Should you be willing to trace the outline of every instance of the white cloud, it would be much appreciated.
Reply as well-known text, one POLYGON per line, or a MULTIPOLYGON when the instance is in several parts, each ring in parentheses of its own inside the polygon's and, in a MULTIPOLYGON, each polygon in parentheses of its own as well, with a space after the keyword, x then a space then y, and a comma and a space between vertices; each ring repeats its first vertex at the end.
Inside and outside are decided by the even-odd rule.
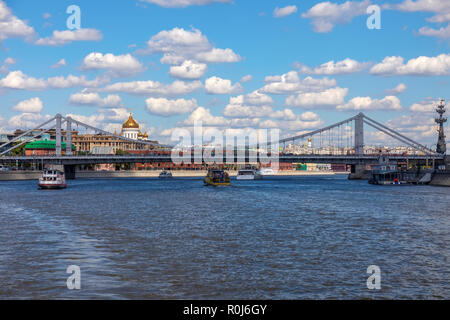
POLYGON ((247 76, 243 76, 240 81, 241 83, 245 83, 249 82, 253 80, 253 76, 251 75, 245 75, 247 76))
POLYGON ((450 75, 450 54, 442 54, 435 57, 422 56, 409 60, 405 65, 403 57, 397 56, 387 57, 380 63, 371 68, 370 72, 375 75, 383 75, 387 76, 392 75, 405 75, 428 76, 450 75))
POLYGON ((102 128, 104 130, 108 131, 118 127, 113 124, 120 124, 128 118, 129 114, 128 110, 124 108, 109 108, 107 109, 100 109, 94 114, 89 116, 76 114, 68 114, 66 115, 76 120, 98 128, 102 128))
POLYGON ((51 18, 51 14, 49 13, 44 13, 43 16, 44 19, 48 19, 51 18))
POLYGON ((25 40, 30 40, 35 34, 33 27, 28 26, 27 23, 21 20, 14 15, 10 9, 6 5, 4 1, 0 0, 0 42, 9 38, 14 37, 21 37, 27 39, 25 40))
POLYGON ((208 94, 231 94, 236 93, 243 90, 242 86, 238 83, 237 83, 233 85, 231 81, 231 80, 219 78, 214 76, 215 77, 208 78, 205 82, 205 89, 208 94))
POLYGON ((66 60, 64 58, 62 59, 55 64, 51 66, 52 69, 56 69, 62 67, 67 66, 66 60))
POLYGON ((400 83, 398 86, 392 89, 387 89, 386 92, 388 95, 392 95, 395 96, 400 94, 406 91, 407 90, 407 86, 403 83, 400 83))
POLYGON ((196 99, 186 100, 184 99, 170 100, 163 98, 150 98, 146 100, 146 108, 148 112, 154 114, 162 116, 169 116, 190 113, 198 107, 196 99))
POLYGON ((338 106, 337 109, 342 111, 347 110, 376 110, 397 111, 402 109, 400 101, 397 97, 393 96, 387 96, 382 99, 373 99, 369 97, 356 97, 350 100, 348 103, 338 106))
POLYGON ((241 59, 241 57, 228 48, 226 49, 222 49, 214 48, 209 51, 205 52, 199 52, 195 57, 200 61, 208 63, 228 63, 239 62, 241 59))
POLYGON ((66 77, 54 77, 46 79, 39 79, 28 76, 21 71, 12 71, 4 78, 0 80, 0 88, 22 90, 43 90, 49 88, 55 89, 77 87, 97 87, 109 81, 107 78, 96 78, 93 80, 87 80, 84 76, 80 77, 70 75, 66 77))
POLYGON ((84 70, 105 70, 109 71, 112 75, 117 76, 132 76, 144 71, 143 65, 134 57, 130 54, 122 55, 114 55, 110 53, 104 54, 97 52, 93 52, 85 57, 81 68, 84 70))
POLYGON ((83 91, 71 95, 69 99, 69 103, 76 105, 94 106, 103 107, 118 107, 123 105, 122 101, 119 95, 109 95, 102 99, 98 93, 93 93, 83 91))
POLYGON ((170 8, 185 7, 195 5, 205 5, 210 4, 215 2, 222 3, 230 3, 233 1, 231 0, 140 0, 140 1, 158 5, 162 7, 170 8))
POLYGON ((168 96, 172 96, 183 95, 191 93, 196 90, 203 87, 202 83, 199 81, 184 82, 182 81, 176 81, 170 84, 163 84, 159 82, 155 81, 147 80, 149 81, 142 81, 120 82, 109 85, 98 90, 104 92, 110 92, 125 93, 137 95, 147 95, 168 96))
POLYGON ((298 10, 297 6, 293 5, 292 5, 281 8, 276 7, 272 15, 276 18, 283 18, 297 12, 298 10))
POLYGON ((292 71, 287 73, 280 76, 267 76, 265 79, 266 85, 258 91, 262 93, 277 94, 291 94, 300 92, 321 91, 327 88, 336 86, 336 80, 327 78, 319 79, 315 79, 311 77, 307 77, 304 79, 300 79, 296 71, 292 71))
POLYGON ((419 0, 415 1, 409 0, 405 0, 399 4, 389 5, 385 6, 391 9, 395 9, 406 12, 431 12, 437 14, 431 18, 426 19, 431 22, 441 23, 443 22, 450 21, 450 2, 446 0, 419 0))
POLYGON ((55 30, 51 37, 42 38, 37 40, 36 43, 37 45, 50 46, 62 46, 71 43, 75 41, 99 41, 103 39, 103 35, 99 30, 93 29, 80 29, 76 30, 67 30, 61 31, 55 30))
POLYGON ((423 27, 420 29, 419 30, 418 34, 424 36, 428 36, 437 37, 443 39, 450 39, 450 24, 449 24, 445 27, 446 28, 442 27, 439 29, 435 29, 428 27, 423 27))
POLYGON ((185 79, 200 79, 204 75, 207 70, 207 65, 202 63, 196 63, 196 62, 189 60, 185 60, 181 65, 177 66, 171 66, 169 71, 170 75, 176 78, 185 79))
POLYGON ((22 114, 11 117, 8 121, 8 127, 12 129, 29 129, 34 128, 40 124, 52 118, 49 114, 44 116, 38 113, 22 113, 22 114))
POLYGON ((205 63, 213 63, 238 62, 242 58, 230 49, 220 49, 213 47, 206 36, 202 34, 200 30, 194 28, 190 31, 182 28, 175 28, 171 30, 164 30, 153 36, 147 43, 148 46, 146 50, 140 50, 139 53, 162 53, 163 55, 161 63, 173 64, 178 65, 187 60, 192 60, 205 63))
POLYGON ((224 109, 223 113, 226 117, 233 118, 261 118, 268 117, 274 112, 270 106, 252 106, 236 104, 229 104, 224 109))
POLYGON ((312 19, 312 23, 315 31, 321 33, 327 33, 333 30, 335 25, 348 23, 352 21, 354 17, 366 14, 366 10, 371 3, 369 0, 365 0, 361 2, 350 1, 340 4, 332 3, 328 1, 319 3, 314 6, 301 16, 301 17, 312 19))
POLYGON ((13 58, 9 57, 5 59, 3 63, 0 67, 0 73, 4 74, 9 72, 9 66, 15 64, 16 62, 17 61, 13 58))
POLYGON ((433 113, 435 113, 436 108, 438 100, 439 99, 428 98, 426 99, 421 101, 412 105, 411 104, 410 110, 414 112, 433 113))
POLYGON ((331 75, 348 74, 360 72, 366 68, 371 64, 367 63, 361 63, 355 60, 348 58, 341 61, 336 62, 334 61, 330 61, 319 66, 320 67, 310 68, 301 64, 296 64, 296 66, 301 72, 305 74, 326 75, 331 75))
POLYGON ((181 125, 185 125, 189 126, 194 125, 195 121, 200 121, 202 122, 204 126, 225 126, 229 124, 229 121, 222 117, 218 116, 213 116, 211 113, 210 109, 206 109, 202 107, 197 107, 199 108, 195 109, 187 119, 180 123, 181 125))
POLYGON ((344 103, 344 100, 348 92, 348 88, 343 88, 335 87, 337 88, 326 89, 328 90, 317 92, 313 92, 301 93, 296 96, 290 96, 286 98, 286 105, 296 107, 306 108, 317 107, 334 107, 340 104, 344 103))
POLYGON ((43 104, 39 97, 35 97, 27 100, 23 100, 13 107, 13 111, 18 111, 24 113, 39 113, 41 112, 43 108, 43 104))

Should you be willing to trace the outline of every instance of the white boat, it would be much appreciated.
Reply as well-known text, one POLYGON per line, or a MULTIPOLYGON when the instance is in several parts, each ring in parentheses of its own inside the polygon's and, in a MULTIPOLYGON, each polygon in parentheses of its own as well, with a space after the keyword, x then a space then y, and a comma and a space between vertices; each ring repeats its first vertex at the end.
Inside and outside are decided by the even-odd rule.
POLYGON ((67 187, 67 186, 64 173, 58 170, 44 170, 42 177, 39 180, 38 186, 42 189, 62 189, 67 187))
POLYGON ((159 176, 160 179, 168 179, 173 178, 173 177, 172 173, 168 172, 164 170, 164 171, 161 172, 159 176))
POLYGON ((275 173, 273 169, 269 168, 263 168, 258 171, 258 173, 262 176, 271 176, 275 175, 275 173))
POLYGON ((254 169, 242 169, 241 171, 240 169, 236 178, 238 180, 258 180, 262 179, 262 175, 256 170, 254 169))

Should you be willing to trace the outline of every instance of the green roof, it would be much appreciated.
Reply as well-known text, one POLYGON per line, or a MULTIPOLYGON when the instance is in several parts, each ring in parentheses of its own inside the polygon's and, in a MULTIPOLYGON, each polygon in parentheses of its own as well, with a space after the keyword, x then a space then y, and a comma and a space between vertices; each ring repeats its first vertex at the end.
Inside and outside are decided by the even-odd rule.
MULTIPOLYGON (((48 149, 55 150, 56 148, 56 141, 50 140, 39 140, 37 141, 31 142, 26 144, 25 148, 26 150, 31 149, 48 149)), ((61 145, 62 149, 65 150, 66 148, 66 142, 62 142, 61 145)), ((76 148, 72 143, 72 150, 74 151, 77 149, 76 148)))

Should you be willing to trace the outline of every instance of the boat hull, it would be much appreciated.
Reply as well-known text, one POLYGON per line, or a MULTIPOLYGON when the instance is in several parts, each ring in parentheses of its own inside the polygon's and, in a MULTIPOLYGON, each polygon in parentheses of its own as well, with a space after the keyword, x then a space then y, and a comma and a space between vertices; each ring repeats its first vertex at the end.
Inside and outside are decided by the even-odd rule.
POLYGON ((239 174, 236 178, 236 180, 261 180, 262 178, 262 176, 260 175, 240 175, 239 177, 239 174))
POLYGON ((46 190, 55 189, 64 189, 68 186, 65 184, 55 184, 51 185, 47 184, 38 184, 38 187, 41 189, 48 189, 46 190))
POLYGON ((224 186, 230 186, 231 184, 231 182, 229 181, 219 182, 211 180, 213 179, 205 178, 204 181, 204 185, 207 186, 213 186, 217 187, 224 186))

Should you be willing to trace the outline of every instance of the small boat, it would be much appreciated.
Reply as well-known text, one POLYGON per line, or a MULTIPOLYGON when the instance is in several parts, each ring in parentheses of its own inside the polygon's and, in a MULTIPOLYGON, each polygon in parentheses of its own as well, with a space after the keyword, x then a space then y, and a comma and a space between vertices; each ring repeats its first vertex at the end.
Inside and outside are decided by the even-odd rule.
POLYGON ((262 179, 262 176, 259 171, 249 168, 251 169, 245 169, 239 170, 238 174, 236 178, 238 180, 258 180, 262 179))
POLYGON ((275 173, 273 169, 269 168, 262 168, 257 172, 262 176, 271 176, 275 175, 275 173))
POLYGON ((40 189, 63 189, 67 187, 64 174, 65 173, 58 170, 44 170, 42 176, 39 180, 39 181, 38 185, 40 189))
POLYGON ((209 169, 208 172, 207 176, 204 178, 204 182, 205 186, 230 186, 231 184, 230 179, 228 173, 224 172, 223 170, 215 169, 209 169))
POLYGON ((168 172, 164 170, 164 171, 161 172, 159 176, 160 179, 169 179, 173 178, 173 177, 172 173, 168 172))

